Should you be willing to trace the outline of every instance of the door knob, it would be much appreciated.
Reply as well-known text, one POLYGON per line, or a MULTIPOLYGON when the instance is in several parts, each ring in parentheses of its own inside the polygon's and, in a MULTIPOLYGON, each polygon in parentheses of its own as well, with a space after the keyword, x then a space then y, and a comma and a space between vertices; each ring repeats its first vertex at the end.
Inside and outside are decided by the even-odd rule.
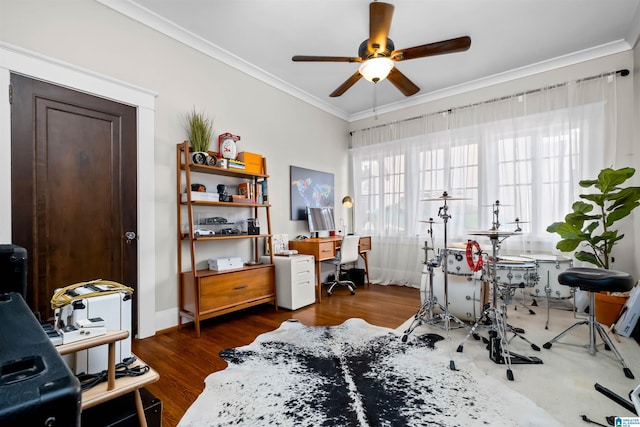
POLYGON ((131 231, 126 231, 128 232, 125 232, 126 243, 129 244, 130 244, 132 240, 136 239, 137 236, 135 232, 131 231))

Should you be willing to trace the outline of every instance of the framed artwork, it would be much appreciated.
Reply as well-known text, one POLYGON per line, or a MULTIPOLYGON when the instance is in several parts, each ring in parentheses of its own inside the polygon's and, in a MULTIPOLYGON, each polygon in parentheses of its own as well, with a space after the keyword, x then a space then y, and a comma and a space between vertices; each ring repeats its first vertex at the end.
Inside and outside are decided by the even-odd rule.
POLYGON ((334 207, 334 175, 330 173, 313 170, 294 166, 290 166, 290 180, 291 186, 290 193, 291 215, 291 220, 307 220, 306 209, 307 206, 314 207, 334 207))

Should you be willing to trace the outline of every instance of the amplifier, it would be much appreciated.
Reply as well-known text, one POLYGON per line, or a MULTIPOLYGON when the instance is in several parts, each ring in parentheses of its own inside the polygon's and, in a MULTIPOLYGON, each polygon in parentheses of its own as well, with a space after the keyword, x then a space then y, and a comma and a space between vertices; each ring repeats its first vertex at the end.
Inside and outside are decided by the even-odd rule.
POLYGON ((0 244, 0 278, 2 278, 0 282, 0 293, 13 292, 17 292, 26 300, 27 278, 27 252, 25 248, 10 244, 0 244))
POLYGON ((80 383, 62 359, 20 294, 13 292, 0 295, 0 426, 80 426, 81 400, 80 383))

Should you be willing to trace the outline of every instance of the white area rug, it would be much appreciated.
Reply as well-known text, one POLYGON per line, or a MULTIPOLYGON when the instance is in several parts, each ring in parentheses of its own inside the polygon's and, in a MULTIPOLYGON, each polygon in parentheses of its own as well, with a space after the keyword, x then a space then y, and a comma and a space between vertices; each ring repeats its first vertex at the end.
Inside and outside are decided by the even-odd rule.
POLYGON ((330 327, 310 327, 295 321, 284 322, 277 330, 261 335, 250 345, 221 352, 221 356, 229 363, 228 369, 211 374, 206 380, 205 389, 180 421, 179 426, 359 426, 557 426, 562 425, 528 398, 481 371, 470 360, 458 361, 455 371, 450 369, 451 354, 437 334, 413 334, 406 343, 401 342, 402 332, 371 325, 360 319, 350 319, 341 325, 330 327))
MULTIPOLYGON (((529 296, 522 297, 519 292, 516 300, 507 307, 508 324, 525 330, 524 336, 542 349, 536 352, 523 340, 513 338, 508 349, 520 355, 540 358, 544 364, 530 365, 512 365, 514 381, 507 380, 505 366, 493 362, 484 344, 471 338, 466 342, 462 354, 455 351, 468 332, 467 328, 451 330, 447 340, 440 343, 440 348, 447 350, 457 365, 462 366, 470 361, 479 369, 515 392, 526 396, 550 414, 564 426, 594 426, 582 420, 582 414, 597 422, 608 426, 606 416, 636 417, 635 415, 595 390, 594 385, 598 383, 626 399, 630 391, 640 384, 640 346, 631 338, 612 335, 616 349, 620 352, 636 378, 631 380, 625 376, 621 364, 601 344, 596 355, 590 355, 586 348, 556 343, 549 350, 542 348, 545 343, 579 320, 574 318, 571 299, 552 301, 549 317, 548 329, 545 328, 547 317, 546 299, 538 299, 539 307, 532 306, 533 298, 529 296), (526 308, 515 303, 525 302, 526 308), (528 309, 533 310, 536 314, 530 315, 528 309)), ((588 343, 588 327, 583 325, 562 338, 562 342, 580 345, 588 343)), ((446 335, 439 326, 424 325, 417 328, 409 338, 427 333, 437 333, 446 335)), ((461 316, 473 306, 469 303, 458 302, 454 314, 461 316)), ((413 319, 409 319, 397 329, 401 333, 408 328, 413 319)), ((487 332, 480 327, 479 333, 486 338, 487 332)), ((494 399, 495 404, 501 404, 500 400, 494 399)), ((599 336, 596 342, 602 342, 599 336)))

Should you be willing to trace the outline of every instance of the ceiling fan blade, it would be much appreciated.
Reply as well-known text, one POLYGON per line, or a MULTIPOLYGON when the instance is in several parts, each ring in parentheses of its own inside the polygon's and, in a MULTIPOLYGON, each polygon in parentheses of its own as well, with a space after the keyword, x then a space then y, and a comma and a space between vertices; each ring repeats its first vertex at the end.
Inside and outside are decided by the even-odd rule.
POLYGON ((336 97, 340 96, 356 83, 362 76, 359 71, 358 71, 350 77, 341 85, 330 94, 330 97, 336 97))
POLYGON ((394 8, 392 4, 377 2, 370 3, 370 30, 368 42, 368 53, 372 55, 373 54, 385 52, 393 14, 394 8))
POLYGON ((420 88, 414 84, 411 80, 398 70, 397 67, 394 67, 389 74, 387 78, 390 82, 406 96, 410 96, 415 94, 415 93, 419 92, 420 88))
POLYGON ((297 62, 350 62, 348 63, 357 62, 362 62, 362 59, 359 57, 349 57, 327 56, 313 56, 297 55, 292 57, 292 61, 297 62))
POLYGON ((471 44, 471 38, 467 36, 456 38, 442 41, 404 49, 396 50, 391 53, 391 58, 395 61, 400 61, 425 57, 451 53, 464 51, 468 50, 471 44))

